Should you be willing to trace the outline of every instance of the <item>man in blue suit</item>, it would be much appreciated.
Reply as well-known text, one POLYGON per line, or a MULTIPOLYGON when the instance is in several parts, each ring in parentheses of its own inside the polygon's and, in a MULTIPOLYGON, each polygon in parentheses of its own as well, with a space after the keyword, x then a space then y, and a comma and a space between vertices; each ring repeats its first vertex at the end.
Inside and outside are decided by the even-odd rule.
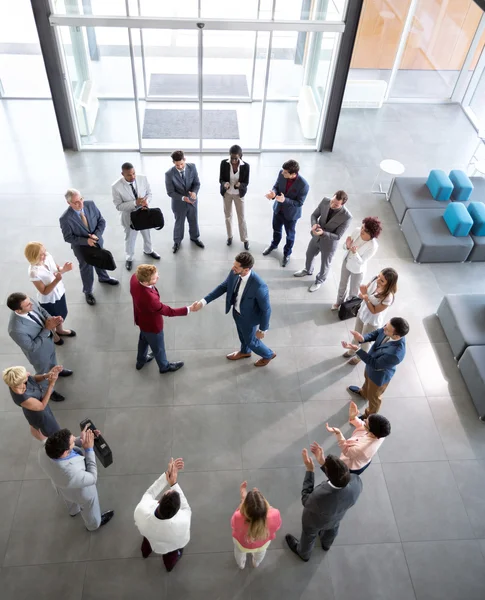
POLYGON ((198 224, 198 201, 197 197, 200 187, 200 182, 196 167, 193 163, 186 163, 184 152, 180 150, 172 152, 171 156, 174 166, 165 173, 165 182, 167 194, 171 199, 172 209, 175 219, 173 239, 174 239, 173 251, 174 255, 179 249, 184 236, 185 224, 185 219, 187 219, 189 226, 189 232, 190 240, 202 249, 205 246, 199 238, 200 234, 198 224))
POLYGON ((107 271, 87 264, 81 251, 81 246, 96 246, 103 247, 103 240, 102 235, 106 227, 106 223, 99 210, 93 201, 85 201, 79 191, 75 189, 68 189, 65 195, 69 207, 59 219, 64 240, 69 243, 79 263, 80 272, 83 284, 83 291, 88 305, 95 305, 96 301, 93 294, 94 274, 95 269, 100 283, 105 283, 111 285, 119 285, 118 280, 110 277, 107 271))
POLYGON ((226 293, 226 314, 232 309, 233 317, 235 321, 241 345, 241 349, 226 356, 228 360, 237 360, 251 357, 251 351, 262 357, 253 364, 258 367, 263 367, 276 357, 275 353, 262 342, 268 329, 271 312, 268 287, 259 276, 252 269, 254 262, 253 256, 246 250, 237 255, 231 271, 225 280, 203 299, 198 302, 195 310, 199 310, 209 303, 226 293))
POLYGON ((299 173, 299 165, 297 161, 293 160, 289 160, 284 163, 276 181, 271 191, 266 194, 266 198, 270 200, 275 200, 273 207, 273 239, 270 245, 263 251, 263 255, 267 255, 277 248, 282 238, 282 229, 285 228, 286 234, 286 242, 283 251, 282 267, 286 267, 289 261, 295 238, 297 220, 301 217, 303 204, 309 191, 309 186, 307 182, 299 173))
POLYGON ((369 405, 362 418, 366 418, 371 414, 379 412, 381 402, 381 398, 396 370, 397 365, 403 361, 406 353, 406 346, 405 337, 409 331, 409 325, 406 320, 400 317, 394 317, 382 327, 363 336, 359 333, 354 331, 350 332, 360 344, 364 342, 374 342, 368 353, 356 345, 346 342, 341 342, 344 348, 356 351, 356 353, 366 365, 365 372, 365 381, 363 387, 349 386, 347 390, 369 401, 369 405))

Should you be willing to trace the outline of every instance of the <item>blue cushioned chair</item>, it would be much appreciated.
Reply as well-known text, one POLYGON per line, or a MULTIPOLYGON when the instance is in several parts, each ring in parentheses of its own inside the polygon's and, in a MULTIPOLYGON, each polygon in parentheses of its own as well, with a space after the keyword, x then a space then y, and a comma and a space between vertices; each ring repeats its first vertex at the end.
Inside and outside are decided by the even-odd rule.
POLYGON ((473 191, 474 187, 470 179, 464 171, 460 170, 452 170, 449 175, 449 179, 450 179, 453 185, 453 190, 451 194, 451 198, 455 201, 460 201, 465 202, 469 199, 473 191))
POLYGON ((471 233, 476 236, 485 236, 485 205, 481 202, 470 202, 467 209, 473 221, 473 225, 471 229, 471 233))
POLYGON ((473 220, 466 208, 463 204, 455 202, 448 205, 444 212, 443 217, 452 235, 456 237, 467 237, 473 225, 473 220))
POLYGON ((453 190, 453 185, 450 179, 444 171, 436 169, 430 171, 426 184, 434 199, 441 201, 449 200, 453 190))

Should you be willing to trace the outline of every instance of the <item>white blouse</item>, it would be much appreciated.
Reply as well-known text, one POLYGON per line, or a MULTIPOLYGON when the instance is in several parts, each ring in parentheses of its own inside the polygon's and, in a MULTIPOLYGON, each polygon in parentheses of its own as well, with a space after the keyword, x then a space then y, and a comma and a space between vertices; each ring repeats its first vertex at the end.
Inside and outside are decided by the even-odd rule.
MULTIPOLYGON (((371 313, 365 302, 363 301, 359 309, 357 316, 363 323, 374 326, 376 329, 382 327, 385 323, 386 315, 388 308, 386 308, 382 311, 376 314, 371 313)), ((375 294, 377 290, 377 279, 375 279, 368 284, 367 293, 370 303, 376 306, 382 303, 388 307, 394 302, 394 296, 391 292, 384 300, 377 298, 375 294)))
MULTIPOLYGON (((374 256, 377 251, 378 247, 377 239, 373 238, 369 241, 365 241, 360 237, 361 229, 359 226, 351 235, 352 245, 357 246, 357 251, 354 255, 349 249, 345 258, 346 264, 346 268, 352 273, 364 273, 366 268, 366 263, 374 256)), ((347 250, 346 243, 344 241, 344 249, 347 250)))
MULTIPOLYGON (((47 252, 44 263, 39 265, 30 265, 28 272, 30 281, 40 281, 47 286, 55 279, 54 274, 58 269, 53 257, 47 252)), ((37 297, 40 304, 54 303, 61 298, 65 293, 65 289, 63 281, 61 279, 49 294, 45 295, 37 291, 37 297)))

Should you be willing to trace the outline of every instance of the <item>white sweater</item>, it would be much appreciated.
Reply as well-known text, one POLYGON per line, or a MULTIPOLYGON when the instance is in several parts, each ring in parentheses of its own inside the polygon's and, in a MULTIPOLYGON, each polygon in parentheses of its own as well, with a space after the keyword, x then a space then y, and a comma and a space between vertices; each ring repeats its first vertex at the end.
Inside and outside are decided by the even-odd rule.
POLYGON ((170 519, 162 520, 157 518, 154 514, 163 491, 169 486, 165 473, 163 473, 148 489, 135 509, 134 516, 135 523, 141 535, 147 538, 154 552, 164 554, 184 547, 188 544, 190 537, 191 509, 179 485, 175 484, 171 489, 178 492, 180 496, 181 504, 179 511, 170 519))

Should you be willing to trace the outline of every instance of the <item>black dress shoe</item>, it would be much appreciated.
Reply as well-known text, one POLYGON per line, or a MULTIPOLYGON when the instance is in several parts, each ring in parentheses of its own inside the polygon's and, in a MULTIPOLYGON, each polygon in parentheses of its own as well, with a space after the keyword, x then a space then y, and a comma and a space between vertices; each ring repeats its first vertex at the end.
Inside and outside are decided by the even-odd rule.
POLYGON ((249 241, 245 241, 244 244, 244 248, 247 252, 250 248, 250 246, 249 241))
POLYGON ((205 246, 201 240, 199 239, 191 239, 192 242, 199 247, 203 249, 205 246))
POLYGON ((75 331, 71 329, 69 334, 63 333, 59 333, 58 335, 62 337, 76 337, 76 333, 75 331))
POLYGON ((174 243, 173 248, 173 252, 174 254, 177 253, 177 252, 180 248, 180 243, 174 243))
POLYGON ((270 254, 275 248, 274 248, 270 245, 264 250, 262 254, 265 256, 270 254))
POLYGON ((59 393, 55 391, 54 390, 51 394, 51 397, 50 397, 53 402, 61 402, 65 400, 65 397, 59 393))
POLYGON ((290 534, 287 534, 285 537, 287 544, 291 551, 295 553, 299 558, 305 562, 309 562, 309 559, 305 559, 300 556, 297 550, 298 542, 297 538, 290 534))
POLYGON ((117 279, 113 278, 109 278, 108 280, 101 280, 98 282, 114 286, 119 285, 119 281, 117 279))
POLYGON ((64 340, 60 339, 59 340, 54 342, 54 344, 60 346, 64 344, 64 340))
POLYGON ((145 362, 143 363, 136 363, 136 368, 137 370, 141 370, 145 365, 146 364, 150 362, 154 359, 154 355, 150 353, 149 353, 146 358, 145 362))
POLYGON ((130 260, 126 260, 125 264, 126 270, 131 271, 132 267, 132 261, 130 260))
POLYGON ((96 304, 96 300, 93 294, 91 293, 86 293, 85 296, 86 302, 90 305, 92 306, 96 304))
POLYGON ((160 370, 161 374, 169 372, 174 372, 178 370, 184 366, 184 362, 180 361, 179 362, 175 362, 169 363, 169 367, 165 370, 160 370))
POLYGON ((101 517, 101 521, 99 527, 101 527, 106 524, 112 519, 114 515, 114 511, 113 510, 109 510, 102 513, 101 517))
POLYGON ((157 252, 153 251, 150 253, 148 253, 144 252, 144 254, 158 260, 160 259, 160 255, 157 252))
POLYGON ((68 377, 72 375, 73 375, 73 371, 68 369, 63 369, 63 370, 59 372, 58 376, 61 377, 68 377))
POLYGON ((282 260, 281 265, 282 267, 286 267, 290 260, 290 257, 288 256, 284 256, 282 260))
POLYGON ((232 244, 233 238, 231 237, 232 238, 228 238, 227 241, 227 246, 231 246, 232 244))

